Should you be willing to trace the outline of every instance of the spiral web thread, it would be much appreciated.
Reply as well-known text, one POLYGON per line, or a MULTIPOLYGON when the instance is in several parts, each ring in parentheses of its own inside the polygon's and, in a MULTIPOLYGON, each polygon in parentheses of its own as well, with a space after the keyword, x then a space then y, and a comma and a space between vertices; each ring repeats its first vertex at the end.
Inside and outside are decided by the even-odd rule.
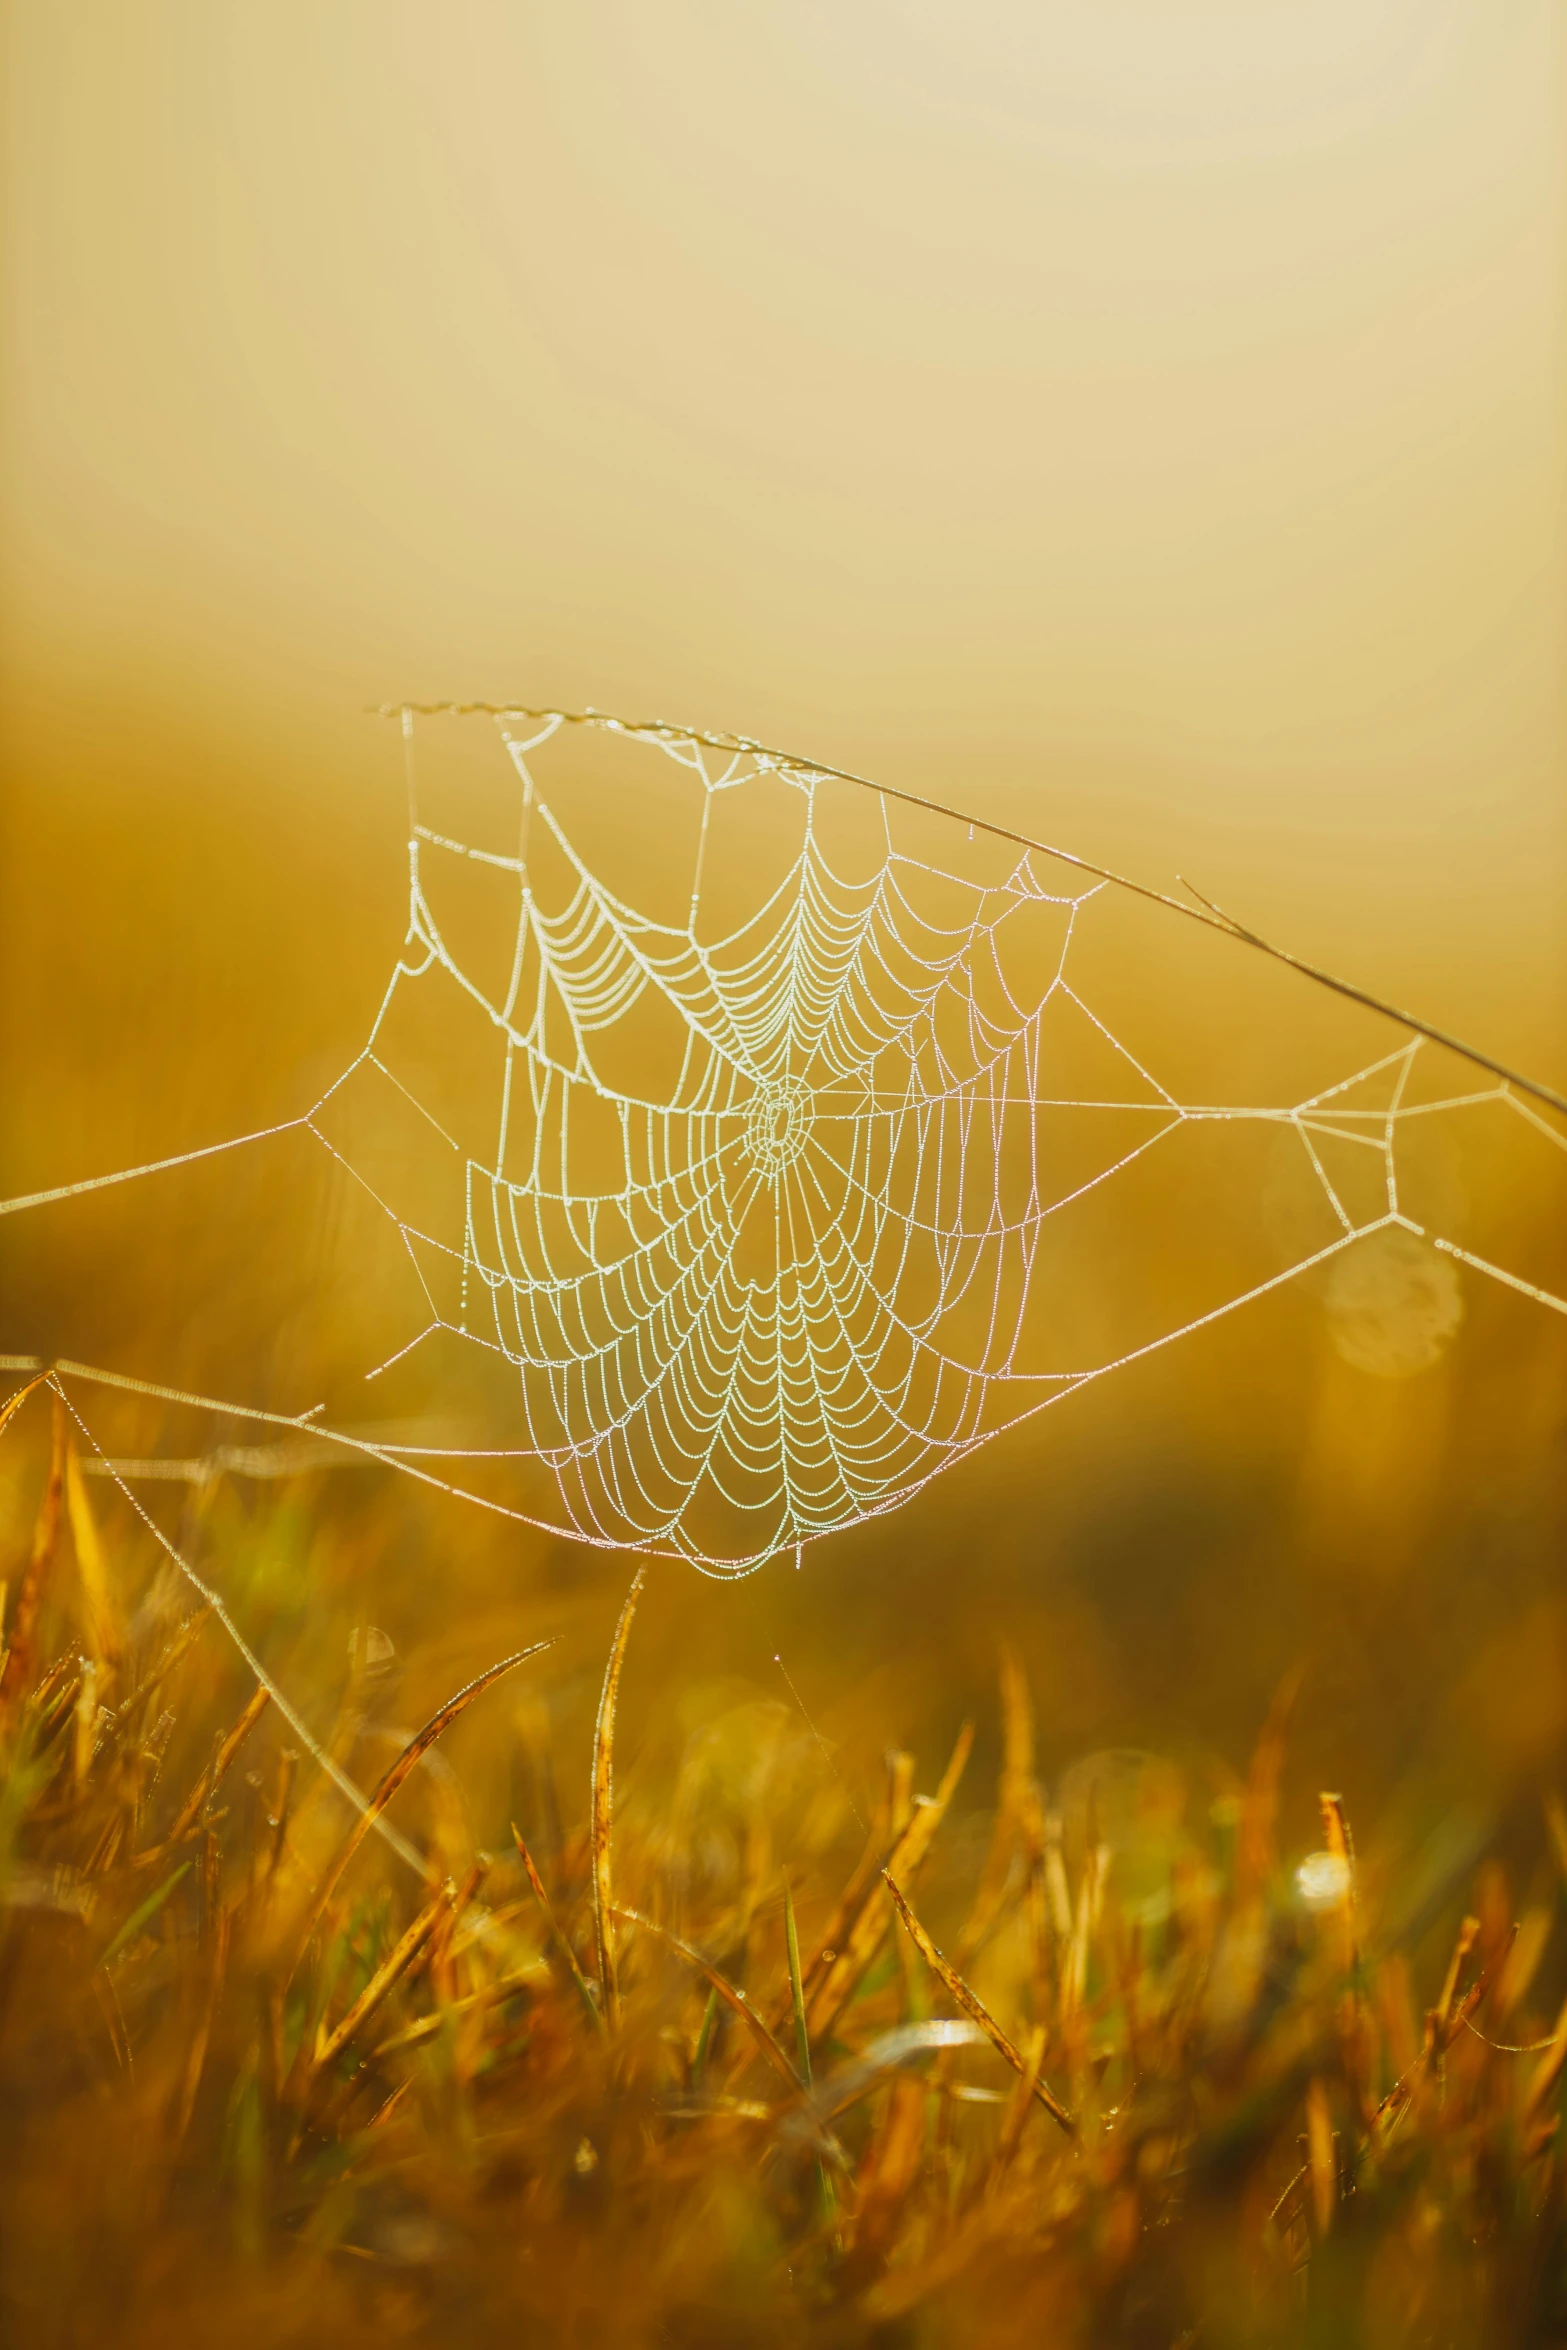
MULTIPOLYGON (((1325 1091, 1281 1108, 1183 1103, 1102 1022, 1073 984, 1073 952, 1095 899, 1121 885, 1055 852, 1020 843, 976 879, 898 841, 896 796, 756 746, 596 716, 493 710, 518 793, 516 850, 502 853, 431 827, 418 807, 414 712, 401 713, 409 773, 409 919, 406 943, 364 1048, 301 1119, 175 1158, 0 1205, 10 1213, 302 1128, 372 1194, 413 1266, 429 1318, 369 1379, 437 1339, 476 1349, 513 1379, 521 1413, 510 1443, 480 1450, 384 1442, 224 1401, 219 1408, 296 1432, 295 1449, 225 1456, 240 1471, 358 1452, 457 1492, 458 1463, 531 1458, 551 1471, 564 1515, 555 1521, 475 1493, 470 1498, 593 1544, 676 1555, 728 1574, 895 1508, 1002 1429, 1382 1231, 1402 1231, 1560 1313, 1564 1299, 1415 1222, 1400 1203, 1398 1141, 1411 1120, 1494 1102, 1564 1151, 1564 1132, 1505 1076, 1436 1101, 1412 1097, 1419 1033, 1325 1091), (1331 1213, 1333 1237, 1279 1273, 1106 1358, 1044 1368, 1034 1341, 1037 1259, 1051 1220, 1182 1130, 1207 1121, 1261 1121, 1292 1133, 1331 1213), (551 749, 573 728, 651 747, 700 795, 700 822, 684 919, 655 918, 601 880, 551 795, 551 749), (391 1042, 399 1008, 441 974, 499 1047, 487 1145, 448 1133, 391 1042), (335 1101, 367 1074, 388 1085, 451 1147, 461 1215, 456 1232, 396 1206, 333 1123, 335 1101), (725 928, 704 919, 710 818, 721 800, 761 787, 793 795, 801 838, 770 893, 725 928), (512 893, 510 976, 499 991, 481 981, 437 919, 435 873, 479 867, 512 893), (1063 1112, 1137 1130, 1063 1192, 1040 1140, 1063 1112), (675 1072, 657 1085, 609 1072, 613 1044, 650 1005, 684 1038, 675 1072), (1122 1081, 1108 1094, 1061 1092, 1050 1024, 1068 1014, 1122 1081), (876 855, 846 870, 818 822, 826 796, 857 791, 880 835, 876 855), (1019 993, 1008 938, 1048 916, 1056 944, 1039 983, 1019 993), (1371 1211, 1330 1173, 1328 1144, 1360 1153, 1377 1176, 1371 1211), (598 1164, 581 1176, 578 1130, 597 1119, 598 1164), (549 904, 534 885, 544 855, 559 878, 549 904)), ((55 1373, 200 1403, 213 1401, 63 1363, 55 1373)), ((117 1463, 116 1475, 206 1475, 213 1463, 117 1463)))

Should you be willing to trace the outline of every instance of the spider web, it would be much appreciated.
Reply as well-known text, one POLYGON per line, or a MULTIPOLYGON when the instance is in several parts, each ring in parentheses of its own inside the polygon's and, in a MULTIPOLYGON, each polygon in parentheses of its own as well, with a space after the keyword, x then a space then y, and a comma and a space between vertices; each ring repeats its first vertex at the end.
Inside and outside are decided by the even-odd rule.
MULTIPOLYGON (((303 1117, 215 1151, 298 1130, 331 1156, 396 1247, 414 1325, 365 1377, 423 1399, 462 1396, 463 1432, 438 1443, 250 1410, 300 1437, 271 1458, 370 1456, 454 1489, 590 1543, 682 1556, 709 1572, 734 1573, 895 1508, 1003 1430, 1290 1279, 1317 1278, 1349 1359, 1396 1374, 1435 1359, 1461 1316, 1460 1264, 1564 1313, 1560 1296, 1464 1244, 1440 1182, 1420 1200, 1421 1144, 1441 1114, 1501 1115, 1566 1162, 1564 1130, 1502 1075, 1481 1083, 1419 1033, 1290 1102, 1250 1105, 1188 1099, 1157 1048, 1136 1054, 1092 997, 1129 884, 757 745, 600 717, 507 710, 401 716, 409 787, 407 939, 362 1051, 303 1117), (1209 1263, 1164 1301, 1112 1276, 1115 1201, 1132 1183, 1157 1200, 1163 1167, 1198 1134, 1245 1132, 1263 1141, 1286 1262, 1246 1275, 1209 1263), (522 1497, 481 1482, 512 1467, 525 1476, 522 1497)), ((16 1210, 212 1155, 197 1152, 4 1205, 16 1210)), ((201 1464, 139 1462, 121 1474, 195 1474, 201 1464)), ((229 1450, 228 1465, 263 1473, 262 1455, 229 1450)), ((1142 1006, 1155 1041, 1171 1007, 1142 1006)))

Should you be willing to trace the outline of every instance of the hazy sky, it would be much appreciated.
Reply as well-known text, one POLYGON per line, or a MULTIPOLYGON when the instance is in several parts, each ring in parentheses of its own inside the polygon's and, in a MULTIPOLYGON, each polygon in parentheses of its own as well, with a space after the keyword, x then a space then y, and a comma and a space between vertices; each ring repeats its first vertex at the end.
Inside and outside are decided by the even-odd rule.
POLYGON ((3 307, 4 686, 18 855, 46 837, 21 813, 81 769, 100 785, 115 840, 132 808, 149 856, 193 789, 363 833, 379 824, 394 748, 358 712, 386 696, 517 695, 737 727, 998 814, 1164 882, 1177 865, 1256 920, 1508 1048, 1545 1055, 1564 984, 1564 42, 1555 0, 791 0, 767 4, 372 0, 14 0, 6 9, 3 307))

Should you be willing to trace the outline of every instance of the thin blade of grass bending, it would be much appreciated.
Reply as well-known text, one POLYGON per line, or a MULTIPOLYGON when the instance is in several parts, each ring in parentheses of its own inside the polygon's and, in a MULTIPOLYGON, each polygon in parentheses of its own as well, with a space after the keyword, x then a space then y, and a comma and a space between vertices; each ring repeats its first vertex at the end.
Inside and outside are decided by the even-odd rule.
MULTIPOLYGON (((1020 2077, 1027 2077, 1028 2062, 964 1980, 948 1964, 914 1914, 897 1883, 888 1871, 882 1873, 901 1921, 931 1971, 957 2005, 976 2022, 992 2044, 1020 2077)), ((1033 2094, 1069 2136, 1078 2136, 1076 2120, 1054 2097, 1041 2079, 1033 2078, 1033 2094)))
POLYGON ((706 1978, 715 1994, 748 2026, 761 2050, 796 2096, 805 2093, 805 2085, 784 2049, 750 2000, 698 1951, 674 1933, 634 1909, 617 1905, 611 1914, 618 1922, 632 1924, 664 1943, 706 1978))
POLYGON ((853 2235, 845 2281, 851 2290, 867 2281, 881 2266, 893 2242, 927 2153, 926 2085, 918 2080, 902 2075, 894 2081, 884 2121, 863 2156, 856 2181, 857 2199, 853 2219, 853 2235))
POLYGON ((78 1447, 73 1440, 68 1446, 66 1468, 66 1500, 81 1587, 85 1625, 94 1654, 105 1666, 119 1666, 124 1646, 123 1628, 101 1536, 88 1499, 78 1447))
POLYGON ((277 1874, 287 1842, 292 1801, 300 1757, 297 1749, 286 1747, 279 1753, 273 1794, 270 1798, 267 1818, 268 1838, 262 1878, 263 1887, 269 1890, 277 1874))
POLYGON ((387 2055, 418 2046, 439 2034, 448 2017, 469 2014, 497 2006, 532 1990, 544 1969, 536 1962, 529 1966, 512 1971, 450 2002, 445 2010, 421 2018, 377 2044, 372 2054, 378 2061, 387 2055))
MULTIPOLYGON (((1466 1916, 1461 1926, 1438 2006, 1428 2013, 1426 2039, 1419 2058, 1390 2088, 1379 2103, 1349 2169, 1356 2177, 1367 2155, 1385 2146, 1413 2102, 1419 2084, 1466 2028, 1484 2000, 1498 1971, 1505 1966, 1517 1935, 1516 1926, 1461 1999, 1457 1994, 1458 1982, 1480 1930, 1478 1919, 1466 1916)), ((1270 2227, 1286 2228, 1298 2213, 1311 2176, 1309 2161, 1298 2168, 1268 2214, 1270 2227)), ((1546 2090, 1567 2053, 1567 2009, 1565 2005, 1558 2026, 1561 2048, 1555 2061, 1547 2054, 1538 2070, 1537 2079, 1550 2067, 1546 2090)), ((1533 2083, 1525 2101, 1525 2126, 1535 2110, 1533 2083)))
POLYGON ((895 2074, 922 2057, 984 2043, 985 2033, 971 2020, 936 2018, 900 2025, 880 2035, 814 2087, 809 2104, 809 2117, 818 2122, 832 2121, 895 2074))
POLYGON ((551 1943, 575 1988, 597 2031, 602 2035, 606 2027, 594 1991, 556 1917, 546 1889, 520 1831, 514 1821, 510 1826, 513 1839, 533 1893, 541 1911, 551 1943))
MULTIPOLYGON (((894 1839, 907 1820, 907 1801, 901 1803, 897 1781, 906 1773, 912 1776, 913 1758, 898 1751, 888 1755, 889 1777, 877 1806, 859 1860, 837 1900, 811 1958, 801 1967, 808 2017, 827 1969, 835 1962, 874 1891, 880 1868, 887 1862, 894 1839)), ((781 2032, 789 2019, 790 2003, 786 1998, 769 2017, 771 2028, 781 2032)))
POLYGON ((906 1817, 899 1814, 899 1793, 894 1781, 904 1765, 912 1773, 912 1758, 899 1754, 889 1757, 889 1777, 876 1808, 862 1853, 823 1931, 815 1953, 802 1972, 809 2005, 825 1968, 832 1964, 875 1886, 877 1876, 906 1817))
POLYGON ((1286 1674, 1277 1688, 1252 1755, 1243 1797, 1236 1850, 1234 1903, 1237 1911, 1260 1898, 1274 1857, 1280 1785, 1290 1721, 1304 1675, 1303 1668, 1296 1667, 1286 1674))
POLYGON ((13 1416, 33 1393, 46 1382, 47 1373, 38 1373, 10 1396, 0 1407, 0 1431, 4 1430, 13 1416))
MULTIPOLYGON (((885 1937, 890 1921, 880 1903, 869 1899, 852 1927, 847 1944, 818 1986, 807 2010, 812 2038, 823 2039, 846 2006, 885 1937)), ((964 1723, 935 1796, 917 1802, 909 1820, 898 1835, 880 1874, 911 1880, 926 1858, 968 1761, 974 1738, 973 1723, 964 1723)))
POLYGON ((717 1991, 710 1986, 691 2066, 690 2079, 693 2090, 700 2087, 705 2077, 708 2056, 719 2003, 717 1991))
POLYGON ((18 1594, 9 1633, 9 1647, 0 1692, 11 1696, 31 1680, 34 1662, 34 1629, 56 1550, 64 1492, 68 1441, 68 1421, 63 1399, 56 1390, 52 1398, 50 1462, 27 1564, 18 1594))
POLYGON ((1543 2109, 1555 2086, 1567 2059, 1567 2001, 1559 2012, 1553 2032, 1539 2063, 1531 2077, 1524 2099, 1524 2120, 1526 2128, 1538 2122, 1543 2109))
POLYGON ((1001 1651, 1000 1674, 1003 1729, 1003 1756, 996 1817, 989 1849, 969 1915, 957 1941, 956 1964, 966 1965, 988 1935, 1000 1911, 1006 1892, 1015 1848, 1023 1836, 1034 1771, 1034 1717, 1026 1679, 1017 1651, 1007 1644, 1001 1651))
POLYGON ((218 1748, 209 1769, 201 1774, 182 1806, 165 1841, 165 1849, 178 1843, 196 1827, 202 1811, 226 1776, 241 1748, 270 1703, 270 1692, 263 1686, 258 1686, 218 1748))
POLYGON ((98 1963, 100 1969, 107 1969, 138 1937, 151 1922, 190 1871, 194 1863, 186 1861, 133 1911, 110 1941, 98 1963))
POLYGON ((618 1620, 605 1673, 594 1733, 591 1833, 594 1937, 603 2015, 606 2026, 613 2034, 619 2023, 619 1999, 612 1926, 613 1902, 611 1851, 612 1809, 612 1766, 618 1686, 631 1623, 647 1570, 637 1569, 618 1620))
MULTIPOLYGON (((808 2092, 812 2083, 810 2042, 801 1969, 798 1935, 791 1890, 786 1875, 783 1886, 786 1956, 793 2016, 798 2069, 808 2092)), ((818 2198, 825 2218, 830 2222, 836 2218, 837 2200, 829 2170, 818 2153, 816 2168, 818 2198)))
POLYGON ((426 1752, 476 1697, 517 1666, 553 1645, 552 1640, 539 1641, 489 1667, 452 1696, 420 1729, 385 1773, 328 1868, 309 1907, 290 1974, 291 1980, 344 1872, 380 1816, 426 1752))
POLYGON ((306 2086, 337 2059, 383 2002, 399 1979, 408 1972, 456 1901, 456 1888, 449 1881, 416 1917, 333 2030, 318 2042, 306 2074, 306 2086))
POLYGON ((790 1887, 785 1877, 783 1889, 786 1953, 795 2029, 797 2062, 800 2075, 808 2089, 812 2080, 809 2034, 807 2024, 796 1922, 790 1887))
POLYGON ((1464 1969, 1481 1933, 1481 1920, 1469 1914, 1463 1919, 1451 1958, 1437 2005, 1428 2018, 1429 2035, 1434 2040, 1444 2033, 1458 1999, 1459 1987, 1464 1969))
POLYGON ((174 1670, 206 1624, 213 1619, 214 1611, 210 1606, 200 1606, 184 1619, 144 1678, 117 1709, 117 1721, 121 1724, 128 1722, 140 1707, 145 1705, 174 1670))
POLYGON ((1031 2027, 1021 2069, 1003 2119, 986 2191, 993 2193, 1000 2187, 1015 2156, 1042 2076, 1047 2039, 1046 2026, 1037 2022, 1031 2027))
POLYGON ((219 1911, 212 1939, 205 1992, 190 2043, 170 2127, 171 2142, 175 2150, 182 2144, 193 2114, 226 1973, 232 1926, 231 1914, 226 1910, 219 1911))

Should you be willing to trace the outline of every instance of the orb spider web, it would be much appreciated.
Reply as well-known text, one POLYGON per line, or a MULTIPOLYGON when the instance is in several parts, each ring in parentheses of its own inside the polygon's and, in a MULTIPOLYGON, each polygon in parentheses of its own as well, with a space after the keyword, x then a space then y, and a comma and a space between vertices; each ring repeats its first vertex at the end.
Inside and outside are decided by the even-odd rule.
MULTIPOLYGON (((656 748, 689 771, 702 795, 685 920, 655 920, 604 885, 579 852, 535 770, 563 723, 551 716, 530 729, 499 721, 522 791, 514 952, 505 996, 478 999, 505 1039, 494 1161, 467 1160, 459 1326, 517 1369, 527 1443, 557 1474, 573 1526, 608 1540, 669 1545, 705 1565, 744 1565, 897 1504, 1008 1420, 1072 1381, 1020 1363, 1034 1251, 1048 1202, 1036 1145, 1049 1082, 1042 1068, 1042 1015, 1059 993, 1077 909, 1102 883, 1067 893, 1041 883, 1025 853, 989 881, 965 881, 897 848, 881 801, 873 855, 848 871, 826 837, 821 801, 832 780, 806 768, 661 735, 656 748), (704 876, 715 805, 766 776, 798 799, 800 844, 763 902, 730 923, 709 921, 704 876), (662 1087, 609 1074, 613 1043, 652 997, 678 1030, 679 1058, 662 1087), (1005 927, 1045 907, 1058 917, 1053 970, 1037 1003, 1017 1000, 1002 951, 1005 927), (529 852, 542 829, 564 863, 566 886, 549 911, 535 892, 529 852), (595 1176, 576 1177, 574 1139, 593 1114, 612 1131, 595 1176), (700 1530, 727 1515, 754 1533, 721 1562, 700 1530)), ((428 857, 476 854, 416 821, 410 979, 436 967, 473 988, 433 913, 422 875, 428 857)), ((1125 1087, 1159 1127, 1173 1107, 1129 1057, 1125 1087)))
MULTIPOLYGON (((1441 1111, 1499 1111, 1566 1156, 1558 1096, 1318 970, 1308 977, 1402 1025, 1396 1046, 1291 1100, 1253 1106, 1194 1098, 1098 1004, 1086 938, 1112 905, 1149 900, 1290 963, 1205 901, 1179 902, 1035 842, 746 740, 586 713, 454 706, 398 710, 407 768, 409 885, 406 941, 363 1048, 307 1112, 261 1134, 3 1204, 6 1213, 298 1130, 326 1150, 393 1238, 423 1318, 365 1377, 465 1393, 481 1432, 439 1442, 223 1404, 299 1435, 317 1457, 368 1456, 591 1544, 673 1555, 729 1575, 894 1509, 1008 1427, 1282 1284, 1359 1252, 1336 1308, 1352 1360, 1404 1345, 1410 1368, 1440 1350, 1457 1322, 1456 1267, 1469 1265, 1560 1312, 1559 1296, 1462 1244, 1410 1204, 1407 1143, 1441 1111), (1083 1222, 1197 1131, 1259 1131, 1285 1152, 1317 1223, 1297 1224, 1283 1265, 1105 1323, 1106 1257, 1078 1247, 1083 1222), (502 1499, 473 1482, 500 1463, 544 1473, 557 1505, 502 1499), (1421 1079, 1455 1052, 1468 1067, 1459 1089, 1421 1079)), ((119 1471, 204 1474, 203 1463, 138 1463, 119 1471)))

